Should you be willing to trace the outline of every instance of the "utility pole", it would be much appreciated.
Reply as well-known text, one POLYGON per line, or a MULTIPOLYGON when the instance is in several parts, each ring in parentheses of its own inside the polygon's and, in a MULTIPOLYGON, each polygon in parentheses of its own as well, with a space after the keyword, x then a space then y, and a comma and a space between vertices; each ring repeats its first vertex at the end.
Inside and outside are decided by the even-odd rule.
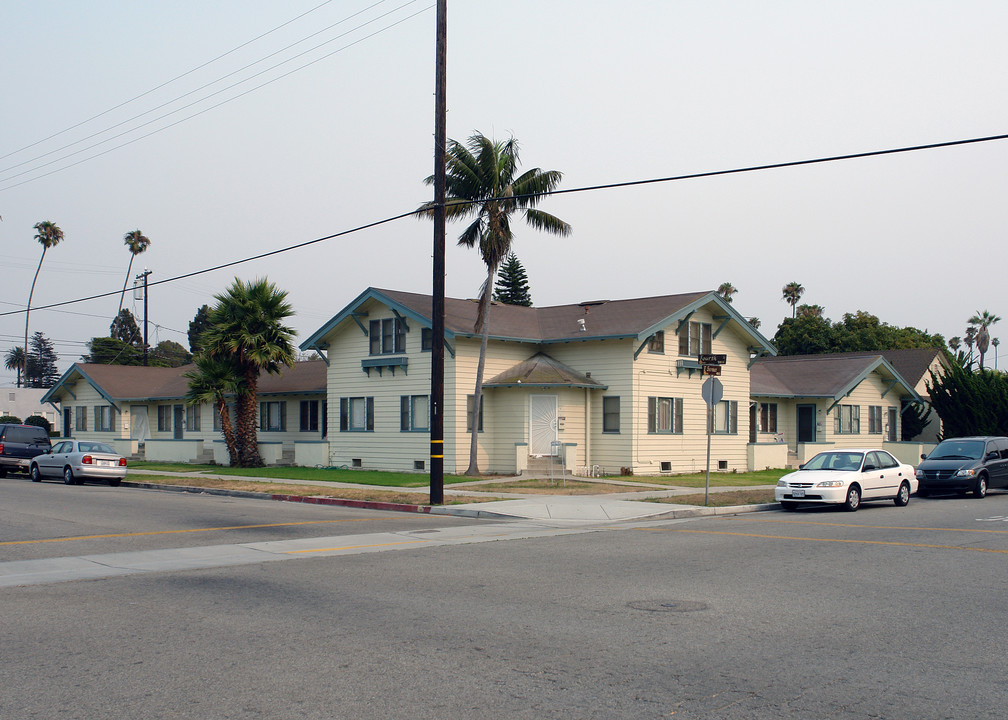
POLYGON ((148 277, 152 272, 145 268, 144 272, 136 276, 136 281, 143 280, 144 317, 143 350, 143 365, 148 366, 148 277))
POLYGON ((445 328, 444 294, 445 280, 445 201, 446 99, 446 64, 447 0, 437 0, 436 39, 434 194, 433 284, 432 301, 432 360, 431 393, 430 490, 430 503, 436 506, 444 503, 444 350, 445 328))

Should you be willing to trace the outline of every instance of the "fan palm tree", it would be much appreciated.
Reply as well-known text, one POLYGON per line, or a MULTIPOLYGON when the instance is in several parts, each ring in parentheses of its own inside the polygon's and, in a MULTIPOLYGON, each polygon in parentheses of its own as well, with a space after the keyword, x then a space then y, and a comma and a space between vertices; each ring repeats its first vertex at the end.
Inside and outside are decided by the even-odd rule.
MULTIPOLYGON (((469 248, 478 247, 487 269, 487 277, 481 289, 481 297, 474 332, 482 333, 474 394, 473 417, 479 417, 489 326, 488 319, 493 283, 500 263, 510 253, 512 240, 511 216, 519 210, 532 228, 561 236, 570 235, 571 225, 537 208, 538 203, 559 185, 563 175, 558 171, 533 168, 518 175, 519 151, 517 140, 495 141, 477 132, 465 144, 450 139, 446 153, 446 190, 445 219, 475 218, 459 236, 458 244, 469 248)), ((469 464, 466 475, 479 474, 477 456, 478 423, 473 422, 469 464)), ((422 205, 417 214, 421 217, 433 217, 434 201, 422 205)), ((431 176, 424 181, 432 185, 435 178, 431 176)))
POLYGON ((752 317, 748 319, 748 323, 755 329, 759 329, 761 322, 758 317, 752 317))
POLYGON ((958 351, 962 343, 962 339, 958 336, 951 336, 947 342, 950 349, 953 353, 958 351))
POLYGON ((41 258, 33 279, 26 309, 26 317, 24 343, 23 347, 28 348, 28 338, 30 307, 35 285, 47 250, 55 246, 64 239, 64 233, 60 228, 50 221, 43 221, 33 225, 36 232, 35 239, 43 246, 43 250, 41 258))
POLYGON ((796 311, 797 305, 806 289, 798 282, 790 282, 782 288, 782 299, 792 306, 793 314, 793 318, 796 317, 796 311))
POLYGON ((717 292, 719 294, 729 303, 731 303, 733 295, 737 293, 737 289, 729 282, 724 282, 718 287, 717 292))
POLYGON ((22 371, 25 367, 26 361, 24 347, 12 347, 5 357, 5 366, 7 370, 17 370, 17 387, 20 388, 22 381, 22 371))
POLYGON ((997 356, 998 358, 997 350, 1000 343, 999 338, 996 337, 991 340, 991 344, 995 349, 995 371, 998 367, 998 361, 997 356))
POLYGON ((130 260, 124 283, 123 290, 121 294, 119 308, 117 312, 117 317, 121 313, 125 291, 131 274, 132 263, 137 255, 143 253, 150 245, 150 240, 138 229, 129 232, 124 237, 124 243, 128 248, 131 254, 130 260))
POLYGON ((984 367, 984 358, 990 343, 989 327, 1002 319, 986 310, 973 315, 968 322, 977 327, 976 342, 978 351, 980 356, 979 364, 981 371, 984 367))
POLYGON ((206 403, 212 404, 220 419, 220 424, 228 451, 231 466, 239 466, 239 455, 235 440, 235 434, 227 401, 229 396, 236 397, 244 390, 235 365, 227 360, 204 353, 196 356, 194 360, 195 369, 184 374, 189 381, 185 400, 191 405, 206 403))
POLYGON ((204 353, 232 364, 239 388, 236 400, 235 443, 239 466, 256 467, 263 464, 257 448, 256 397, 258 379, 261 373, 279 374, 284 366, 291 366, 295 361, 293 344, 294 330, 284 324, 284 320, 293 315, 293 308, 287 301, 287 294, 265 279, 243 282, 237 277, 231 287, 223 293, 215 296, 218 304, 211 310, 210 325, 203 335, 204 353))

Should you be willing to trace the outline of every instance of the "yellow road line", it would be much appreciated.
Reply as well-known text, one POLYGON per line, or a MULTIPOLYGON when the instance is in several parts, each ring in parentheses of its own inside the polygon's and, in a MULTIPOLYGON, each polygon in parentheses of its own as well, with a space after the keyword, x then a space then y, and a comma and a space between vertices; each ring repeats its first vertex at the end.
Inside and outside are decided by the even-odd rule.
POLYGON ((61 538, 47 538, 31 540, 4 541, 0 542, 0 546, 49 543, 101 539, 148 536, 218 531, 307 525, 344 522, 362 522, 371 521, 370 517, 369 518, 347 519, 291 522, 281 523, 241 525, 201 528, 106 534, 102 534, 61 538))
POLYGON ((716 531, 664 528, 639 528, 640 530, 660 532, 671 532, 745 537, 767 539, 804 541, 830 543, 860 544, 939 549, 962 550, 1000 554, 1008 554, 1008 549, 996 549, 920 543, 909 543, 903 542, 845 539, 785 536, 764 534, 716 531))
POLYGON ((297 554, 340 551, 345 550, 371 548, 430 542, 427 540, 413 540, 411 541, 405 541, 382 543, 375 544, 357 545, 346 546, 330 548, 322 548, 307 550, 289 551, 285 554, 297 554))
POLYGON ((776 520, 768 518, 749 518, 737 517, 732 519, 744 520, 748 522, 778 523, 812 525, 831 527, 863 528, 870 529, 903 530, 953 532, 999 534, 1008 534, 1008 530, 998 530, 975 528, 971 529, 965 528, 915 527, 897 526, 886 526, 866 525, 850 523, 834 523, 797 520, 776 520))

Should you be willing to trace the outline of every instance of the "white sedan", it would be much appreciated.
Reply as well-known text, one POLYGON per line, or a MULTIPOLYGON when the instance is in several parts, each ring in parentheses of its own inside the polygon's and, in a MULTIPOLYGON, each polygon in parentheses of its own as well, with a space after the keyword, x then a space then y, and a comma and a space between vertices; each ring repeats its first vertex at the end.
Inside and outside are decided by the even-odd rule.
POLYGON ((886 451, 879 449, 843 449, 823 452, 816 455, 794 472, 782 477, 775 488, 775 498, 785 510, 793 510, 800 504, 817 504, 824 503, 841 504, 848 511, 856 511, 862 501, 890 499, 898 506, 906 506, 917 487, 914 467, 901 463, 886 451))
POLYGON ((53 445, 49 452, 34 457, 30 462, 29 474, 33 482, 39 482, 46 477, 62 477, 66 485, 83 484, 86 479, 105 480, 111 486, 118 486, 127 473, 127 460, 107 444, 99 442, 69 439, 53 445))

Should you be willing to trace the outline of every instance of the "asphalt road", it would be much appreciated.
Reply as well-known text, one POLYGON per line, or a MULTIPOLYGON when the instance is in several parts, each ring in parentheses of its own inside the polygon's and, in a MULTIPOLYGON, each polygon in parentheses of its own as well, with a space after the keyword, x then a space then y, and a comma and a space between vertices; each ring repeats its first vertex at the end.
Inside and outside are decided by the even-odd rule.
POLYGON ((94 579, 0 587, 0 718, 944 718, 1002 718, 1008 701, 1005 660, 1008 643, 1008 494, 913 500, 906 509, 878 503, 851 514, 830 509, 557 529, 541 524, 489 522, 88 486, 80 488, 0 479, 0 564, 46 562, 77 555, 197 552, 200 548, 265 543, 333 551, 333 538, 345 543, 341 552, 286 552, 285 560, 143 572, 94 579), (363 535, 440 541, 348 549, 363 535))

